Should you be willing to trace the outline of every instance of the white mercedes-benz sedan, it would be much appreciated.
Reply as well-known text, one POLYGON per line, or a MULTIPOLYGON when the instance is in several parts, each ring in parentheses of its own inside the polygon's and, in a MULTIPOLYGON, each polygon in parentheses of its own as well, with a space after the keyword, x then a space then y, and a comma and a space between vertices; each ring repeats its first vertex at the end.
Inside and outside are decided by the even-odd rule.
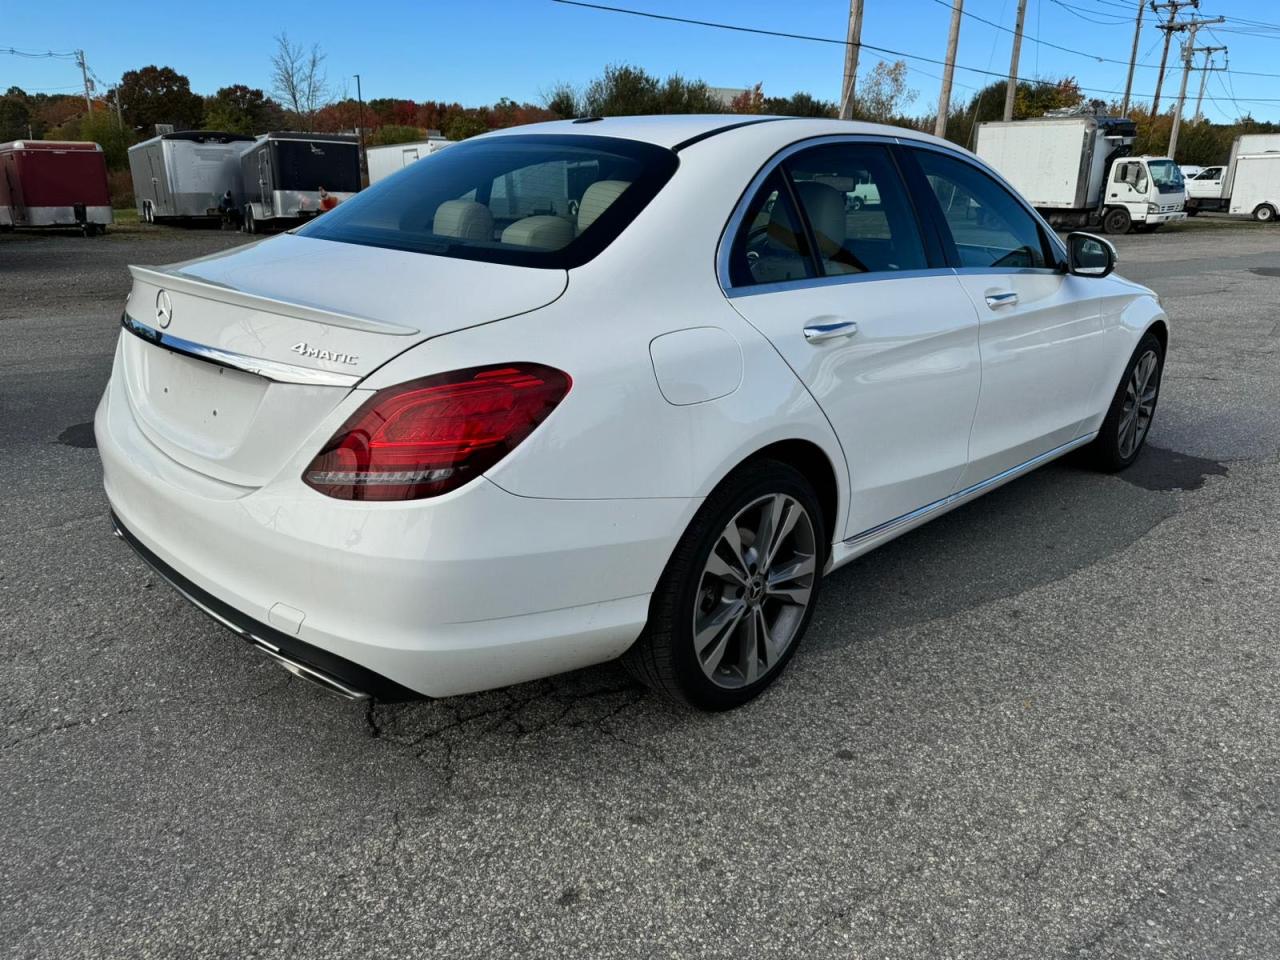
POLYGON ((191 601, 294 673, 349 698, 439 697, 507 685, 618 658, 654 689, 706 710, 743 704, 774 680, 796 650, 817 604, 824 574, 902 533, 1078 447, 1103 469, 1121 469, 1137 458, 1154 415, 1168 338, 1167 319, 1151 291, 1115 276, 1112 246, 1084 233, 1061 240, 996 172, 954 145, 913 131, 829 120, 686 116, 574 120, 512 129, 475 138, 423 159, 291 233, 170 268, 135 267, 110 380, 95 422, 116 532, 191 601), (875 190, 875 205, 850 202, 875 190))

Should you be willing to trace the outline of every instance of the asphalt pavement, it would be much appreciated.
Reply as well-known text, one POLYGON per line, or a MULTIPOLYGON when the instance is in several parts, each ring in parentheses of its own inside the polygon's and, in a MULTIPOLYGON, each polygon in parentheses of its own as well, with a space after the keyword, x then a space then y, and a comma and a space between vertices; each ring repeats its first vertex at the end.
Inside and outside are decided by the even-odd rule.
POLYGON ((0 955, 16 958, 266 957, 1079 958, 1276 958, 1280 945, 1280 227, 1202 220, 1156 234, 1120 238, 1121 273, 1155 288, 1173 320, 1169 366, 1148 449, 1133 470, 1103 477, 1068 459, 1015 482, 853 563, 830 577, 807 639, 780 682, 746 709, 712 717, 669 707, 608 666, 497 692, 426 703, 366 707, 334 701, 293 679, 183 601, 110 533, 89 422, 109 372, 130 263, 172 263, 243 241, 237 234, 136 227, 101 238, 0 236, 0 955))

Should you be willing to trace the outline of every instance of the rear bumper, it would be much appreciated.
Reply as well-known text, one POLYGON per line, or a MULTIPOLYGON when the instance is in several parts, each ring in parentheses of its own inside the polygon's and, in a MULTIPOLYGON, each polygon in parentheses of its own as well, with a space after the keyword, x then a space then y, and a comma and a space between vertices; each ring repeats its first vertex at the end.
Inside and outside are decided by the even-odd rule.
POLYGON ((263 650, 258 638, 359 693, 398 698, 409 693, 438 697, 509 685, 613 659, 629 647, 646 622, 650 594, 698 499, 560 500, 515 497, 484 478, 436 499, 403 503, 355 503, 323 497, 300 482, 304 462, 288 462, 277 479, 257 489, 221 483, 181 465, 161 452, 139 429, 117 370, 97 411, 95 429, 109 504, 128 542, 189 598, 263 650))
POLYGON ((115 534, 131 546, 139 556, 183 596, 207 614, 296 675, 344 699, 359 700, 373 698, 394 702, 418 699, 419 695, 380 675, 246 616, 201 588, 164 562, 124 526, 113 512, 111 518, 115 534))

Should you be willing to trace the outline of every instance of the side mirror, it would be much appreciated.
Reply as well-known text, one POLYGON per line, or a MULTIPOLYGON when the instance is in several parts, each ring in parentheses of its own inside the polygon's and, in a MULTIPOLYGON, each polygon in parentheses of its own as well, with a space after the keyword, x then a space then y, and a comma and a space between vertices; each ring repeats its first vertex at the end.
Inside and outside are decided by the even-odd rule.
POLYGON ((1069 260, 1068 271, 1076 276, 1102 278, 1110 274, 1114 269, 1117 259, 1115 248, 1110 242, 1102 238, 1083 232, 1073 232, 1067 238, 1069 260))

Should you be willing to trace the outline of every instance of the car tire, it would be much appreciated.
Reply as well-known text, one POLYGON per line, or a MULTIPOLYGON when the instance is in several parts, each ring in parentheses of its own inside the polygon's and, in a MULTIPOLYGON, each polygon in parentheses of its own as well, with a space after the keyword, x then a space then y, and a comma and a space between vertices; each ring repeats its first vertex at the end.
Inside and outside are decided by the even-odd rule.
POLYGON ((1127 210, 1118 206, 1107 211, 1104 217, 1102 226, 1105 233, 1112 235, 1127 234, 1132 226, 1131 218, 1127 210))
POLYGON ((242 223, 242 229, 244 233, 252 235, 257 234, 259 229, 254 216, 252 206, 246 206, 244 212, 242 223))
POLYGON ((778 461, 763 459, 744 465, 724 480, 704 502, 679 541, 653 593, 646 630, 623 657, 622 663, 636 679, 668 698, 702 710, 721 711, 742 705, 760 693, 779 676, 801 641, 817 603, 827 551, 825 519, 812 484, 796 469, 778 461), (763 529, 784 531, 773 542, 772 557, 763 563, 756 544, 763 529), (766 529, 765 510, 771 518, 766 529))
POLYGON ((1089 449, 1094 466, 1106 472, 1115 472, 1125 469, 1135 461, 1143 448, 1158 403, 1165 353, 1161 340, 1149 331, 1139 343, 1126 367, 1098 434, 1089 449), (1132 400, 1134 396, 1143 398, 1134 414, 1132 400), (1140 370, 1153 356, 1155 365, 1146 370, 1140 370))
POLYGON ((1275 221, 1277 214, 1277 210, 1268 204, 1262 204, 1257 207, 1253 213, 1253 217, 1256 221, 1265 223, 1275 221))

